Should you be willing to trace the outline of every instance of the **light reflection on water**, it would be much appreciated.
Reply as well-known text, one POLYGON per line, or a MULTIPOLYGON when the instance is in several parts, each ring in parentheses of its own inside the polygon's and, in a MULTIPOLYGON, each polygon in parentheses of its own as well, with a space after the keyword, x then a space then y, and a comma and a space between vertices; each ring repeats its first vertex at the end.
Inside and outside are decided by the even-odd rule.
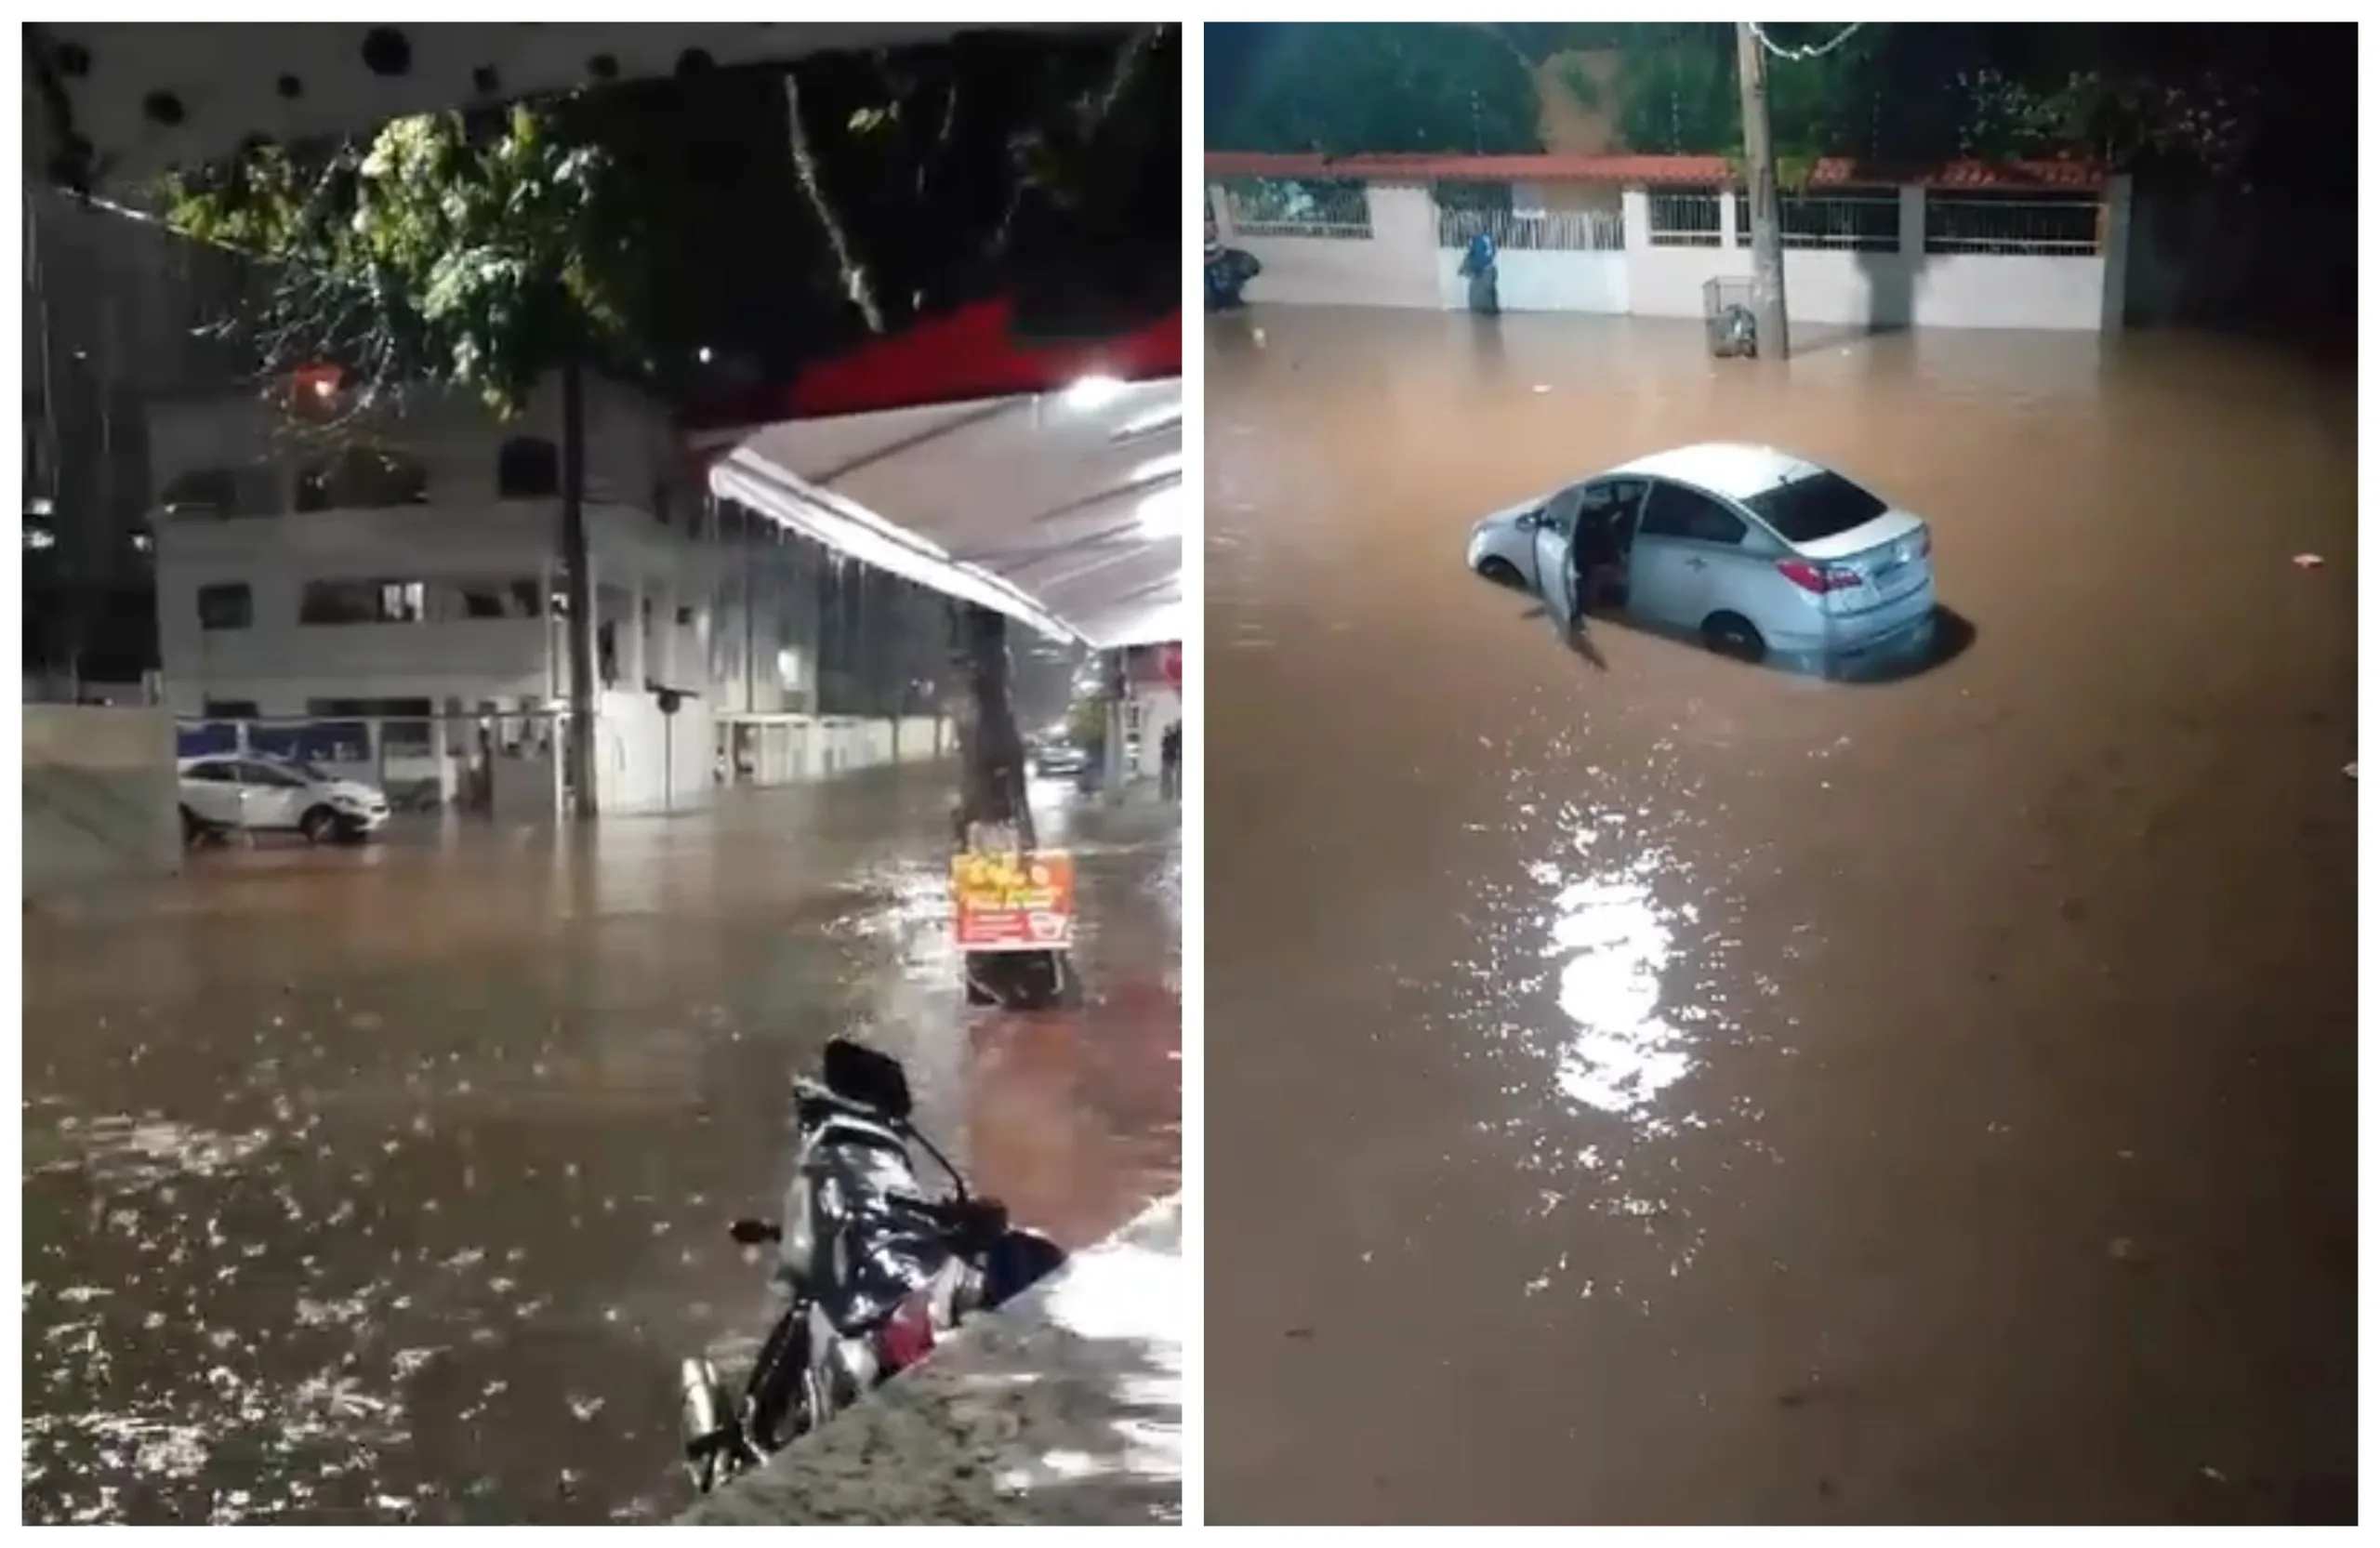
MULTIPOLYGON (((1561 883, 1551 904, 1546 956, 1559 959, 1557 1002, 1577 1027, 1559 1061, 1555 1083, 1575 1103, 1614 1115, 1647 1117, 1658 1098, 1693 1068, 1693 1054, 1679 1016, 1663 1012, 1663 975, 1674 966, 1675 936, 1669 918, 1655 900, 1651 880, 1667 859, 1660 851, 1648 851, 1614 871, 1561 883)), ((1559 873, 1549 862, 1531 868, 1540 882, 1554 880, 1559 873)))
MULTIPOLYGON (((1481 888, 1468 975, 1474 986, 1466 1016, 1479 1052, 1501 1068, 1505 1109, 1485 1128, 1519 1147, 1533 1180, 1523 1212, 1564 1235, 1563 1220, 1613 1222, 1657 1243, 1662 1269, 1672 1277, 1691 1268, 1705 1235, 1681 1183, 1677 1146, 1690 1137, 1715 1134, 1723 1144, 1764 1154, 1755 1105, 1720 1092, 1710 1078, 1712 1058, 1741 1037, 1721 988, 1731 980, 1731 938, 1713 922, 1730 916, 1732 867, 1695 863, 1672 840, 1662 814, 1691 807, 1688 792, 1662 789, 1658 800, 1620 805, 1612 787, 1596 802, 1515 798, 1511 833, 1525 855, 1512 882, 1481 888)), ((1580 1236, 1522 1282, 1523 1292, 1640 1297, 1645 1287, 1623 1282, 1580 1236)), ((1535 776, 1515 771, 1514 787, 1525 789, 1535 776)))

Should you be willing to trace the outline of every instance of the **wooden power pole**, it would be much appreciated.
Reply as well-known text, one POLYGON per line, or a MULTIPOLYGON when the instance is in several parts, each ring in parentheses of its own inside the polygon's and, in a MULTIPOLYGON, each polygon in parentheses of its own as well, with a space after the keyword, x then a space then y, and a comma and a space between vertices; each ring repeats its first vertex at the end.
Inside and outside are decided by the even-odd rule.
POLYGON ((1752 296, 1759 358, 1780 362, 1790 358, 1788 324, 1775 157, 1770 124, 1765 48, 1751 23, 1738 23, 1739 74, 1749 188, 1749 206, 1753 269, 1752 296))

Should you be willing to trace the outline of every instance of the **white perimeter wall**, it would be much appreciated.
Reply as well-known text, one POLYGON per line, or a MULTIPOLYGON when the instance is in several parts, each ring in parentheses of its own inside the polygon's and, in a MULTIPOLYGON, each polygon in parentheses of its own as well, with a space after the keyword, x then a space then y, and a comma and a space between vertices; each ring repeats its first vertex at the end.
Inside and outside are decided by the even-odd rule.
POLYGON ((1170 688, 1156 683, 1137 683, 1131 688, 1130 696, 1139 708, 1139 734, 1135 757, 1126 771, 1130 777, 1156 780, 1162 773, 1162 739, 1167 730, 1184 720, 1180 694, 1170 688))
MULTIPOLYGON (((1823 325, 2098 331, 2121 326, 2121 285, 2109 280, 2128 243, 2129 189, 2121 179, 2111 189, 2105 255, 1929 255, 1923 251, 1924 190, 1903 189, 1902 249, 1876 254, 1789 248, 1785 255, 1788 310, 1794 320, 1823 325)), ((1261 300, 1282 303, 1464 308, 1468 302, 1458 253, 1437 246, 1435 201, 1426 186, 1377 184, 1368 186, 1372 236, 1368 240, 1251 236, 1234 232, 1221 189, 1213 196, 1222 240, 1254 254, 1265 267, 1252 289, 1261 300)), ((1711 278, 1749 276, 1751 250, 1732 245, 1733 200, 1722 201, 1725 246, 1652 246, 1646 191, 1630 188, 1620 199, 1628 245, 1622 252, 1504 251, 1499 258, 1501 304, 1510 311, 1551 311, 1686 318, 1703 316, 1703 285, 1711 278)))
POLYGON ((1223 190, 1213 191, 1220 239, 1252 255, 1264 266, 1256 287, 1263 299, 1289 304, 1385 306, 1439 308, 1442 304, 1435 277, 1436 205, 1428 187, 1418 185, 1368 184, 1371 235, 1368 239, 1247 235, 1234 231, 1223 190))
POLYGON ((109 882, 175 874, 181 855, 173 721, 164 709, 27 705, 22 710, 23 896, 33 898, 109 882))
POLYGON ((656 696, 642 693, 606 692, 600 696, 596 738, 596 787, 598 811, 608 815, 690 809, 707 802, 714 789, 715 743, 710 708, 701 699, 685 698, 675 715, 662 714, 656 696))
MULTIPOLYGON (((1788 314, 1793 321, 1822 324, 2096 331, 2103 326, 2104 265, 2098 257, 2065 257, 1857 253, 1790 249, 1784 254, 1788 314)), ((1635 315, 1696 318, 1703 316, 1703 284, 1715 276, 1748 276, 1751 261, 1749 248, 1632 247, 1625 253, 1626 279, 1620 290, 1635 315)), ((1508 282, 1502 302, 1509 310, 1526 310, 1508 282)), ((1587 260, 1612 256, 1596 254, 1528 256, 1587 260)))
MULTIPOLYGON (((1517 311, 1575 311, 1624 315, 1632 310, 1630 255, 1623 252, 1508 251, 1498 254, 1499 302, 1502 310, 1517 311)), ((1450 311, 1468 307, 1468 281, 1459 272, 1463 254, 1440 248, 1435 254, 1440 305, 1450 311)))

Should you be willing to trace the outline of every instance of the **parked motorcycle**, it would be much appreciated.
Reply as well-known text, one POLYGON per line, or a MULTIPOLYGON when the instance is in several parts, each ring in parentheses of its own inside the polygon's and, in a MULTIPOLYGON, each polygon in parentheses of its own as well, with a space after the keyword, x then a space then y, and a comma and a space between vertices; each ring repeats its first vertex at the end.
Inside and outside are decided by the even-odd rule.
POLYGON ((853 1041, 836 1038, 824 1052, 819 1078, 796 1080, 797 1163, 778 1223, 737 1219, 729 1233, 741 1245, 776 1247, 772 1277, 787 1300, 734 1398, 711 1360, 693 1357, 681 1365, 684 1465, 697 1489, 707 1492, 821 1425, 885 1380, 917 1364, 974 1312, 997 1308, 1061 1265, 1065 1253, 1046 1237, 1012 1226, 1002 1204, 971 1196, 961 1174, 911 1122, 911 1093, 900 1061, 853 1041), (913 1168, 912 1144, 929 1156, 953 1182, 947 1197, 929 1195, 913 1168))

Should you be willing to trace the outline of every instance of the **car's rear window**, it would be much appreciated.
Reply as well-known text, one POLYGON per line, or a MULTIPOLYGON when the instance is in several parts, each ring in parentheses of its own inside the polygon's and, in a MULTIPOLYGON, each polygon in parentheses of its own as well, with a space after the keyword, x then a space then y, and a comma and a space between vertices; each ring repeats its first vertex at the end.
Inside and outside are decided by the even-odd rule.
POLYGON ((1890 508, 1869 491, 1836 473, 1823 470, 1816 474, 1778 485, 1746 497, 1742 502, 1790 544, 1818 541, 1847 532, 1880 516, 1890 508))

